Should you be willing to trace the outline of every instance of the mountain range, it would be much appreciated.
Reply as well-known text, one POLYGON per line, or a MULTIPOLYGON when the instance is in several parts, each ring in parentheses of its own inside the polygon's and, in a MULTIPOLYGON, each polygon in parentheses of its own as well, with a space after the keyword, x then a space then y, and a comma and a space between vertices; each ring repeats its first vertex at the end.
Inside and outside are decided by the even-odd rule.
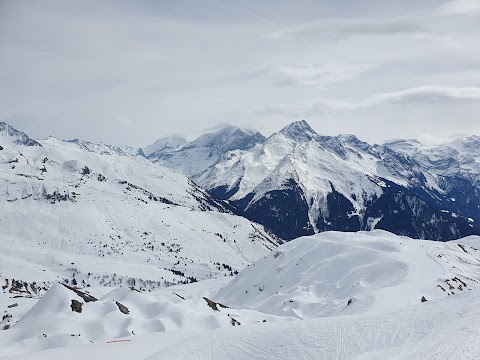
POLYGON ((161 139, 143 151, 151 161, 183 173, 217 197, 227 201, 242 215, 267 227, 278 236, 287 240, 328 230, 349 231, 380 229, 415 238, 449 240, 480 233, 480 140, 478 136, 459 137, 439 146, 429 147, 416 140, 396 140, 378 144, 369 144, 352 135, 324 136, 316 133, 304 120, 292 123, 268 137, 231 126, 203 135, 191 142, 179 138, 161 139))
POLYGON ((8 279, 29 283, 33 282, 73 281, 91 286, 103 284, 135 285, 147 291, 173 284, 189 282, 221 276, 231 276, 278 245, 277 239, 266 232, 262 225, 250 221, 233 213, 229 204, 212 196, 185 176, 149 161, 140 149, 94 144, 78 140, 64 141, 51 137, 38 141, 4 123, 0 123, 0 207, 1 249, 0 262, 7 264, 33 259, 36 269, 43 269, 48 263, 55 269, 50 271, 32 270, 24 274, 0 274, 8 279), (84 258, 80 261, 68 260, 79 256, 84 258), (137 267, 134 272, 129 271, 133 265, 137 267))
MULTIPOLYGON (((379 144, 369 144, 352 135, 324 136, 315 132, 305 120, 292 123, 268 137, 251 130, 243 130, 234 126, 225 126, 204 134, 192 141, 179 137, 164 138, 143 149, 126 146, 115 146, 78 140, 61 141, 51 137, 45 140, 36 140, 4 123, 0 123, 0 146, 7 144, 33 149, 37 158, 48 149, 54 149, 56 153, 74 150, 83 157, 111 158, 129 164, 115 168, 115 177, 121 177, 116 171, 131 175, 130 171, 135 173, 135 184, 142 192, 154 194, 151 180, 165 175, 146 175, 152 173, 164 174, 169 167, 174 178, 183 174, 182 183, 187 194, 181 201, 170 196, 159 196, 168 202, 182 205, 189 196, 199 199, 203 210, 214 208, 246 218, 265 227, 272 235, 285 240, 330 230, 349 231, 380 229, 414 238, 431 239, 446 241, 480 233, 480 136, 460 136, 438 146, 427 146, 416 140, 397 139, 379 144)), ((76 193, 62 182, 64 177, 51 190, 44 186, 44 196, 73 199, 76 193)), ((36 187, 16 188, 10 184, 3 192, 7 198, 22 198, 40 192, 36 187)), ((12 169, 19 173, 23 160, 31 166, 34 161, 12 153, 7 162, 12 161, 12 169)), ((45 154, 45 163, 35 165, 44 172, 27 175, 37 179, 50 176, 48 171, 51 161, 45 154)), ((89 167, 72 156, 71 162, 63 158, 62 162, 71 164, 70 172, 80 173, 82 166, 89 167)), ((100 178, 110 168, 107 162, 91 173, 100 178)), ((62 173, 70 167, 63 164, 62 173)))
POLYGON ((371 145, 351 135, 321 136, 304 121, 293 123, 269 137, 230 126, 211 131, 190 142, 178 137, 162 139, 143 149, 77 140, 65 141, 53 137, 37 140, 3 122, 0 128, 0 357, 54 359, 114 358, 119 359, 210 359, 290 358, 357 358, 374 359, 475 358, 478 354, 478 309, 480 236, 444 242, 417 239, 447 240, 478 233, 479 137, 458 137, 440 146, 429 147, 416 140, 398 140, 371 145), (285 242, 303 234, 311 235, 285 242))

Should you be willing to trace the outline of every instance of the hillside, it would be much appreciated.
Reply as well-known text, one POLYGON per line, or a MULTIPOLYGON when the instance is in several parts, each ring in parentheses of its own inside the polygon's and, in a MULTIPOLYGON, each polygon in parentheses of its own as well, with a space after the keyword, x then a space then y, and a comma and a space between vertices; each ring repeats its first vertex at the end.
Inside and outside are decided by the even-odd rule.
POLYGON ((478 259, 480 255, 480 237, 465 238, 456 242, 443 243, 399 237, 379 229, 369 232, 347 233, 327 232, 313 236, 296 239, 282 246, 243 271, 217 293, 213 299, 237 307, 246 307, 271 314, 291 316, 301 319, 368 313, 377 313, 420 303, 422 297, 437 301, 456 294, 479 289, 480 276, 478 259))
MULTIPOLYGON (((67 355, 75 359, 84 356, 100 356, 120 358, 183 359, 223 358, 227 359, 266 358, 354 358, 371 359, 394 358, 444 358, 459 359, 471 358, 479 349, 475 337, 478 332, 479 269, 480 237, 471 237, 448 243, 415 240, 381 231, 347 234, 330 232, 294 240, 281 246, 231 279, 208 280, 186 285, 179 285, 149 293, 127 288, 117 289, 98 287, 75 289, 56 284, 39 300, 8 330, 0 332, 0 355, 17 355, 54 359, 67 355)), ((4 298, 5 305, 17 300, 4 298)), ((16 309, 6 308, 8 314, 16 309)))
MULTIPOLYGON (((171 285, 221 277, 229 277, 278 246, 278 242, 264 231, 263 227, 230 213, 228 204, 213 198, 185 176, 154 164, 142 156, 126 152, 116 153, 117 148, 77 141, 67 142, 52 138, 34 141, 24 134, 4 125, 7 130, 1 133, 0 170, 0 280, 5 292, 27 298, 18 300, 28 308, 31 299, 41 296, 55 281, 87 287, 134 286, 144 291, 151 291, 171 285)), ((9 323, 17 321, 23 309, 14 309, 20 311, 9 323)))

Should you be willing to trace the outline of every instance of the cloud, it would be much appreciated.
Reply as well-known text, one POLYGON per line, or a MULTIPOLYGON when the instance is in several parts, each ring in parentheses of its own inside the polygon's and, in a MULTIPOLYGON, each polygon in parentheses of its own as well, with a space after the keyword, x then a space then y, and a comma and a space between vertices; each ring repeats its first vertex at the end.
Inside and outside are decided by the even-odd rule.
POLYGON ((420 86, 394 92, 380 93, 366 97, 356 102, 352 102, 328 99, 324 98, 307 101, 302 104, 294 106, 289 106, 285 104, 271 106, 267 106, 257 110, 255 114, 264 115, 280 115, 292 118, 306 117, 330 114, 335 114, 349 112, 354 112, 361 109, 370 109, 385 105, 432 105, 445 104, 466 101, 480 104, 480 87, 460 87, 438 86, 420 86))
POLYGON ((380 142, 388 138, 419 138, 426 142, 432 143, 436 140, 449 138, 453 133, 479 134, 480 130, 478 115, 480 111, 480 87, 424 86, 418 86, 394 92, 381 93, 365 97, 357 101, 342 101, 322 98, 316 99, 293 105, 282 104, 275 106, 263 107, 251 115, 261 119, 258 123, 271 124, 268 128, 272 133, 278 127, 277 123, 286 124, 294 119, 306 119, 320 133, 327 135, 336 135, 340 133, 352 133, 368 141, 380 142), (431 139, 424 138, 426 134, 430 134, 431 139))
POLYGON ((402 103, 444 103, 450 101, 462 101, 460 100, 480 101, 480 87, 462 87, 440 86, 420 86, 399 91, 377 94, 371 96, 359 104, 361 106, 372 106, 383 103, 399 104, 402 103))
POLYGON ((269 72, 269 75, 272 79, 274 84, 281 87, 288 86, 310 86, 324 88, 333 83, 340 82, 353 79, 357 77, 362 73, 370 70, 374 68, 374 65, 362 64, 332 64, 330 65, 316 65, 294 66, 281 66, 269 72))
POLYGON ((367 18, 363 19, 353 18, 350 19, 324 19, 305 23, 277 30, 266 34, 266 38, 274 40, 285 40, 301 38, 312 38, 325 37, 335 39, 339 39, 354 36, 386 36, 406 34, 424 34, 430 32, 417 23, 407 19, 401 18, 367 18))
MULTIPOLYGON (((319 130, 328 129, 332 133, 369 131, 376 139, 391 137, 398 130, 381 123, 409 117, 416 120, 409 130, 412 134, 430 118, 457 126, 459 114, 470 122, 464 128, 478 129, 479 103, 474 86, 480 85, 480 24, 475 17, 457 16, 440 16, 434 11, 443 3, 445 13, 470 13, 458 5, 467 2, 439 0, 395 1, 373 0, 317 1, 313 0, 221 2, 217 0, 168 2, 157 1, 89 0, 66 3, 60 0, 28 1, 0 0, 0 120, 13 118, 16 125, 34 137, 43 137, 51 134, 60 138, 80 137, 93 141, 143 146, 165 135, 199 131, 216 123, 252 124, 278 130, 277 118, 285 124, 300 117, 321 119, 319 130), (379 126, 359 125, 361 119, 377 118, 379 126), (441 84, 445 86, 418 87, 420 84, 441 84)), ((430 133, 437 135, 435 125, 430 133)), ((473 6, 480 0, 467 3, 473 6)))
POLYGON ((335 100, 324 98, 320 99, 308 100, 300 104, 293 106, 285 104, 281 104, 262 107, 251 113, 254 115, 259 115, 274 116, 276 115, 291 119, 306 118, 323 114, 334 114, 344 112, 352 111, 358 108, 360 105, 344 101, 335 100))
POLYGON ((443 4, 437 9, 437 13, 441 15, 473 15, 480 14, 480 1, 476 0, 452 0, 443 4))

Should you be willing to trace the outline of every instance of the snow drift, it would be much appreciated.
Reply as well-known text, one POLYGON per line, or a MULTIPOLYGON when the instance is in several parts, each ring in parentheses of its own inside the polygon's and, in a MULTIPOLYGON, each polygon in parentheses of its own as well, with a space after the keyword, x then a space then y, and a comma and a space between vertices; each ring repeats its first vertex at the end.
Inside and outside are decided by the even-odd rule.
POLYGON ((300 238, 283 245, 241 272, 214 297, 218 301, 240 308, 245 307, 272 314, 293 316, 302 319, 347 314, 383 311, 420 303, 423 296, 428 300, 439 299, 476 289, 480 281, 480 237, 472 237, 454 242, 444 243, 400 237, 382 230, 375 230, 370 232, 347 233, 331 232, 300 238))

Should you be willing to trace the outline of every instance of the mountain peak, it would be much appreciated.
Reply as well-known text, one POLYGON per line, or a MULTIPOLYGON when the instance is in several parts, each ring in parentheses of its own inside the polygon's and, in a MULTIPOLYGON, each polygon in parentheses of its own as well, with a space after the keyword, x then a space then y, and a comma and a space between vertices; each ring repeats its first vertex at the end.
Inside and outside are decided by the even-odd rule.
POLYGON ((237 150, 241 151, 246 150, 265 140, 264 136, 258 132, 249 130, 245 130, 236 126, 228 125, 222 125, 208 130, 194 140, 187 142, 183 139, 174 144, 176 146, 166 146, 160 141, 147 148, 146 151, 147 156, 150 160, 166 167, 181 171, 190 176, 195 177, 217 162, 220 158, 228 152, 237 150))
POLYGON ((150 156, 158 152, 164 151, 168 149, 171 150, 175 150, 180 148, 186 144, 187 142, 185 138, 178 136, 173 136, 169 137, 163 138, 157 140, 152 144, 143 149, 144 153, 148 156, 150 156))
POLYGON ((17 145, 32 146, 41 146, 41 144, 31 138, 23 132, 16 129, 10 125, 4 122, 0 122, 0 138, 8 139, 12 142, 17 145))
POLYGON ((264 136, 257 132, 245 131, 236 126, 228 125, 223 125, 225 126, 218 127, 212 132, 205 133, 189 144, 188 147, 208 147, 217 149, 223 152, 239 149, 245 149, 250 147, 259 141, 263 141, 264 136))
POLYGON ((297 141, 308 141, 312 139, 317 137, 318 135, 310 126, 305 120, 299 120, 301 121, 296 121, 288 125, 281 130, 280 133, 287 137, 297 141))
POLYGON ((233 136, 242 136, 240 137, 249 136, 257 136, 261 134, 256 131, 243 129, 237 126, 232 125, 228 124, 224 124, 209 129, 200 134, 196 139, 191 142, 194 143, 198 142, 200 143, 207 142, 216 141, 221 138, 233 136))

